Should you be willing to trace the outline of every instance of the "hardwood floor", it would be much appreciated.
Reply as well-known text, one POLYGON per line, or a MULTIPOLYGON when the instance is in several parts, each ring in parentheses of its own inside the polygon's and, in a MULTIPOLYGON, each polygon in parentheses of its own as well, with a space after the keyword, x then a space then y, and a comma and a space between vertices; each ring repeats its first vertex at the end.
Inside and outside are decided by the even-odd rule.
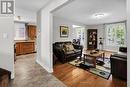
MULTIPOLYGON (((112 77, 112 76, 108 79, 110 80, 107 80, 91 73, 85 70, 78 68, 67 63, 64 64, 58 63, 54 66, 54 71, 53 75, 54 75, 65 84, 69 87, 127 87, 127 85, 126 81, 125 81, 118 79, 112 77)), ((111 53, 109 52, 105 54, 107 55, 105 56, 110 56, 111 53)))

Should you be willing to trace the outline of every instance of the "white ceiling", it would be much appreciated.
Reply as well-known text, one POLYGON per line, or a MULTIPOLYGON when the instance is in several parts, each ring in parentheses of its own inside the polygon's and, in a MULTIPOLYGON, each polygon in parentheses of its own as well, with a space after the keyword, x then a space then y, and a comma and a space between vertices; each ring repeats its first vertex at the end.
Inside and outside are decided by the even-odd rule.
POLYGON ((74 0, 74 1, 65 6, 54 12, 54 16, 56 16, 64 18, 69 20, 78 22, 89 25, 99 24, 106 23, 117 22, 126 20, 126 0, 74 0), (91 17, 96 13, 103 13, 108 14, 108 16, 98 19, 91 17))
POLYGON ((15 4, 16 8, 19 8, 24 9, 29 11, 36 12, 37 11, 45 5, 50 1, 53 1, 51 0, 15 0, 15 4))

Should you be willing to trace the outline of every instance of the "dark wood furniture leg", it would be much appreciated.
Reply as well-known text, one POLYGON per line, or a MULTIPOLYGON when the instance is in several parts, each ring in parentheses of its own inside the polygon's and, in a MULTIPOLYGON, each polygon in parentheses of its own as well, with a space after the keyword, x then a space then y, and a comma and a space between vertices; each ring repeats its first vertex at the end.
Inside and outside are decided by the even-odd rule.
POLYGON ((95 69, 96 67, 96 58, 95 57, 91 57, 93 58, 93 63, 95 69))
POLYGON ((83 59, 85 65, 85 59, 86 55, 84 54, 83 59))
POLYGON ((105 53, 101 54, 104 56, 102 56, 103 58, 103 63, 105 59, 105 53))

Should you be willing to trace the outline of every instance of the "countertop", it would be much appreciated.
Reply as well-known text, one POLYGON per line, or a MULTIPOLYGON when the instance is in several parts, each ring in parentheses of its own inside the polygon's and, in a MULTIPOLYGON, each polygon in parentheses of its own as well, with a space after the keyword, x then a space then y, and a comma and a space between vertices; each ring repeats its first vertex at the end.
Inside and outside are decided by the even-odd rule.
POLYGON ((19 43, 23 42, 21 43, 26 42, 34 42, 35 43, 37 41, 33 40, 15 40, 15 43, 19 43))

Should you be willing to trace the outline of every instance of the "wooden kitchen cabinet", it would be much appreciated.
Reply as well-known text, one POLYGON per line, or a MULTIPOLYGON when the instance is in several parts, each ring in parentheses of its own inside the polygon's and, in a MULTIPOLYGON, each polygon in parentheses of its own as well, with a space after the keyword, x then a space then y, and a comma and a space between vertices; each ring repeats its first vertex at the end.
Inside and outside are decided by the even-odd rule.
POLYGON ((28 38, 30 40, 35 40, 36 38, 36 26, 34 25, 27 25, 28 38))
POLYGON ((15 47, 16 51, 16 55, 19 55, 31 53, 35 52, 35 43, 33 42, 17 42, 16 45, 16 49, 15 47))
POLYGON ((16 55, 19 55, 21 51, 20 50, 20 44, 18 43, 15 44, 15 49, 16 55))

